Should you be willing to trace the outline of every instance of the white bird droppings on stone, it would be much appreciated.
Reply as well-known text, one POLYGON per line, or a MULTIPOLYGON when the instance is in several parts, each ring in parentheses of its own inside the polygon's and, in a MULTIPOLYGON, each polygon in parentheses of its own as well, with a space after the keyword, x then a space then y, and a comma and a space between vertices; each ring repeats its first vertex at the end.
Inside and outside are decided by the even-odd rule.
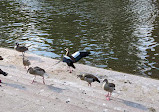
POLYGON ((43 89, 41 90, 39 91, 42 92, 45 90, 43 89))
POLYGON ((108 109, 104 109, 103 112, 108 112, 108 109))
POLYGON ((118 111, 122 110, 121 107, 114 107, 114 110, 120 110, 118 111))

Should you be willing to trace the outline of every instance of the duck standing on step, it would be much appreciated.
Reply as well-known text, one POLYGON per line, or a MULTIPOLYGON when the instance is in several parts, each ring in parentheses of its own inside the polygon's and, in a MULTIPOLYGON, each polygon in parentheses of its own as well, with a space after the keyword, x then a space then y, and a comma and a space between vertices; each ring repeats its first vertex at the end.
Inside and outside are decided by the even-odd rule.
POLYGON ((103 82, 102 88, 106 91, 108 91, 108 93, 109 94, 105 95, 107 100, 109 101, 112 93, 115 89, 115 84, 113 83, 109 83, 107 79, 104 79, 103 82))
MULTIPOLYGON (((3 76, 7 76, 9 74, 5 72, 0 69, 0 74, 5 75, 3 76)), ((1 84, 1 79, 0 82, 1 84)), ((1 85, 0 84, 0 86, 1 86, 1 85)))
MULTIPOLYGON (((5 75, 3 76, 7 76, 9 74, 5 72, 0 69, 0 74, 5 75)), ((0 56, 0 60, 3 60, 2 56, 0 56)), ((0 82, 1 84, 1 79, 0 82)), ((1 86, 1 85, 0 84, 0 86, 1 86)))
POLYGON ((95 76, 91 74, 86 73, 86 74, 81 75, 77 75, 77 77, 81 78, 80 79, 85 81, 88 82, 88 87, 90 85, 91 88, 91 83, 96 81, 100 83, 99 79, 95 76))
POLYGON ((40 76, 43 77, 43 84, 45 84, 44 77, 45 73, 46 73, 44 69, 41 68, 36 66, 37 67, 32 67, 34 68, 30 67, 27 71, 27 74, 29 72, 31 74, 35 76, 35 77, 32 82, 33 83, 36 77, 36 76, 40 76))
POLYGON ((91 52, 84 52, 78 51, 71 55, 69 53, 69 49, 68 48, 64 49, 66 50, 66 54, 63 58, 63 62, 67 63, 67 64, 69 68, 70 73, 72 73, 72 69, 70 67, 74 68, 75 70, 76 66, 75 68, 74 63, 78 62, 81 58, 88 56, 90 53, 91 52))
POLYGON ((23 56, 23 64, 26 69, 26 67, 27 65, 29 69, 29 65, 31 65, 30 61, 26 58, 23 56))
POLYGON ((16 43, 16 46, 14 47, 16 51, 22 52, 22 56, 24 56, 25 51, 29 50, 28 49, 28 48, 24 46, 20 46, 19 43, 16 43))

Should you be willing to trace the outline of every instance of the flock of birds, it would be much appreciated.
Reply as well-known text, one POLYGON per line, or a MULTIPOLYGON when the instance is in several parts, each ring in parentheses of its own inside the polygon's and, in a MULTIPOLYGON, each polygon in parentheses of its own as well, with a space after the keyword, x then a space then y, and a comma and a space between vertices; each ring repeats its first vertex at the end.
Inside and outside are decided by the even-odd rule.
MULTIPOLYGON (((29 72, 31 74, 35 76, 32 82, 32 83, 35 82, 36 76, 41 76, 43 79, 43 84, 45 84, 45 81, 44 76, 46 73, 47 72, 43 69, 37 66, 35 67, 29 67, 31 65, 30 61, 26 58, 24 54, 26 53, 24 52, 28 50, 28 48, 27 47, 20 45, 17 43, 16 42, 15 50, 21 52, 22 52, 23 60, 23 64, 25 68, 28 67, 27 71, 27 73, 29 72)), ((71 56, 68 48, 65 49, 66 53, 65 56, 63 58, 63 62, 64 62, 68 65, 69 69, 69 72, 72 73, 72 71, 71 67, 75 69, 76 68, 74 64, 74 63, 78 62, 81 58, 88 56, 89 56, 90 52, 84 52, 78 51, 74 53, 71 56)), ((115 89, 115 84, 113 83, 109 83, 107 79, 104 79, 103 82, 102 88, 109 93, 106 95, 106 99, 109 100, 110 100, 111 94, 115 89)), ((95 76, 91 74, 85 73, 86 74, 78 75, 77 76, 77 77, 84 81, 88 82, 88 86, 91 86, 91 83, 96 81, 100 83, 99 79, 95 76)), ((3 76, 7 76, 9 74, 0 69, 0 74, 5 75, 3 76)), ((0 56, 0 60, 3 60, 2 56, 0 56)), ((1 79, 0 82, 1 84, 1 79)))

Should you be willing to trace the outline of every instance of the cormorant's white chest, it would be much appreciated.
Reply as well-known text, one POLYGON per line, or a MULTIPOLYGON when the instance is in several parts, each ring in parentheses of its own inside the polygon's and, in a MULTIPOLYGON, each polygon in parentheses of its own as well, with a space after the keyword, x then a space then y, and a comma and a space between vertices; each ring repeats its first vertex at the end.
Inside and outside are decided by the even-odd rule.
POLYGON ((65 55, 64 57, 67 59, 71 60, 71 58, 70 57, 65 55))

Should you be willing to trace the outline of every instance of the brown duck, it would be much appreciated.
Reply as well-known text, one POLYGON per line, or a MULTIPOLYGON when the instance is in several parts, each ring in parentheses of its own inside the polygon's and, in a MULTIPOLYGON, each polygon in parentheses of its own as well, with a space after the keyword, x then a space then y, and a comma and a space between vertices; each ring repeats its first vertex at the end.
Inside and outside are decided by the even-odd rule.
POLYGON ((29 69, 29 65, 31 65, 30 61, 26 58, 23 56, 23 64, 25 67, 25 69, 27 65, 28 67, 29 69))
POLYGON ((33 67, 31 67, 27 70, 27 74, 29 72, 31 74, 35 76, 35 78, 33 79, 32 83, 36 81, 34 81, 36 77, 37 76, 39 76, 43 77, 43 84, 45 84, 44 78, 45 72, 46 74, 45 70, 41 68, 36 66, 36 67, 31 68, 33 67))
POLYGON ((86 81, 87 83, 88 81, 88 87, 90 85, 91 88, 91 83, 96 81, 100 83, 99 79, 95 76, 91 74, 85 73, 87 74, 77 75, 77 77, 78 77, 82 80, 86 81))
POLYGON ((20 46, 19 43, 16 43, 16 46, 14 47, 16 51, 22 52, 22 55, 24 55, 25 51, 29 50, 28 49, 28 48, 24 46, 20 46))
POLYGON ((110 100, 111 94, 115 89, 115 84, 113 83, 109 83, 107 79, 104 79, 103 82, 102 88, 106 91, 108 91, 108 93, 109 94, 105 95, 107 100, 110 100))

